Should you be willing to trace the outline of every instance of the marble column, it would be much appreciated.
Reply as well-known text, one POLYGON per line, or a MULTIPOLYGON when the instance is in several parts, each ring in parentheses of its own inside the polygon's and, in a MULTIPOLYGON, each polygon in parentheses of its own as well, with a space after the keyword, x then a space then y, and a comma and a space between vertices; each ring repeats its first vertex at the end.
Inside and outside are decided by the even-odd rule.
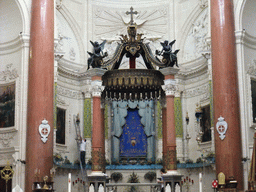
POLYGON ((53 125, 54 85, 54 1, 50 0, 33 0, 31 10, 31 22, 30 45, 30 52, 28 86, 27 132, 26 143, 26 152, 25 191, 32 191, 32 185, 35 180, 35 168, 40 169, 39 179, 45 176, 50 174, 50 170, 53 166, 53 125), (40 135, 40 127, 41 128, 41 134, 40 135))
POLYGON ((98 69, 92 69, 90 71, 92 78, 92 87, 93 109, 93 118, 92 139, 92 175, 98 174, 100 175, 104 172, 105 168, 105 140, 104 121, 104 112, 103 105, 105 105, 101 103, 101 94, 104 88, 102 85, 102 80, 101 78, 103 74, 104 74, 106 70, 98 69))
POLYGON ((162 114, 163 128, 163 161, 164 167, 167 171, 167 174, 177 170, 176 147, 176 139, 175 122, 174 103, 174 99, 176 87, 174 76, 179 70, 180 69, 173 68, 169 67, 171 68, 165 68, 161 70, 160 70, 165 76, 165 85, 163 86, 166 96, 165 107, 164 105, 162 114))
POLYGON ((241 145, 240 120, 239 104, 237 68, 236 53, 234 27, 233 0, 211 0, 211 28, 212 60, 213 90, 214 116, 215 132, 216 167, 216 174, 223 172, 228 180, 231 177, 238 181, 238 189, 243 190, 243 184, 242 155, 241 145), (224 127, 228 127, 225 133, 224 127))

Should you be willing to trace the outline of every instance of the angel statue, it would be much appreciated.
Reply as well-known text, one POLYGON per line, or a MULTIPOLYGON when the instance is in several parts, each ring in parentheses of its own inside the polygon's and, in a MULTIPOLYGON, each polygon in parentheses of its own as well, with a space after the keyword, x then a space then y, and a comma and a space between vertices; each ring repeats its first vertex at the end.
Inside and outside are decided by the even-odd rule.
MULTIPOLYGON (((173 40, 173 41, 169 43, 166 39, 164 42, 160 42, 160 43, 162 46, 163 47, 161 51, 157 50, 156 51, 156 55, 161 56, 163 57, 162 60, 162 61, 166 66, 167 67, 173 67, 175 64, 178 68, 177 57, 177 52, 178 54, 179 50, 174 50, 176 51, 172 52, 172 46, 175 42, 177 40, 173 40)), ((160 61, 158 57, 156 56, 156 58, 159 62, 160 61)))
POLYGON ((88 69, 89 69, 91 65, 94 68, 100 68, 103 63, 103 58, 107 56, 108 56, 107 52, 103 53, 104 46, 106 42, 106 40, 105 40, 100 44, 96 41, 94 42, 90 41, 90 42, 93 46, 94 48, 93 53, 87 51, 87 52, 90 56, 90 58, 88 58, 88 69))

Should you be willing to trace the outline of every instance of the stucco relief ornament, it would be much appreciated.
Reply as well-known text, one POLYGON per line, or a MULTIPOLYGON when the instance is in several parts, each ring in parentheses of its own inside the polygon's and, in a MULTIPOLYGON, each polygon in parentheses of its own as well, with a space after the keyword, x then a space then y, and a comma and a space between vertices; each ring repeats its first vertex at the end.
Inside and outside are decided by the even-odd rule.
POLYGON ((217 132, 219 133, 219 136, 221 140, 224 140, 225 136, 228 126, 227 122, 223 120, 225 119, 224 118, 220 116, 218 119, 218 121, 216 125, 217 132))
POLYGON ((50 125, 49 125, 47 120, 44 119, 42 122, 43 123, 39 125, 39 132, 41 136, 41 141, 42 139, 43 143, 47 143, 46 142, 48 139, 48 137, 50 133, 50 125))

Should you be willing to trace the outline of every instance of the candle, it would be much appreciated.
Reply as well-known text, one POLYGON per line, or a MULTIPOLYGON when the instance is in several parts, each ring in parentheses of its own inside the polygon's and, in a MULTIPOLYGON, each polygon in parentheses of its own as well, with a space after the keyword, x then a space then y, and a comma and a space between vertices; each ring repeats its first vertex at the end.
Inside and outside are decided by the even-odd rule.
POLYGON ((68 192, 71 192, 71 173, 69 173, 68 176, 68 192))
POLYGON ((199 173, 199 192, 203 192, 203 188, 202 179, 202 173, 199 173))

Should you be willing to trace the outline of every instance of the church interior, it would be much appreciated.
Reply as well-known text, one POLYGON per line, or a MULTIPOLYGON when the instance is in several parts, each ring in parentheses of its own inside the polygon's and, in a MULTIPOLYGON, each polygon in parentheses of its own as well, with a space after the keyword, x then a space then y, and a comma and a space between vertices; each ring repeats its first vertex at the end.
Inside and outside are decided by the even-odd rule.
POLYGON ((256 186, 256 45, 256 0, 61 0, 0 0, 0 159, 0 192, 29 192, 33 191, 82 192, 146 191, 157 192, 163 187, 165 191, 182 192, 237 191, 256 192, 256 186), (85 166, 81 161, 80 147, 82 139, 86 139, 85 166))

